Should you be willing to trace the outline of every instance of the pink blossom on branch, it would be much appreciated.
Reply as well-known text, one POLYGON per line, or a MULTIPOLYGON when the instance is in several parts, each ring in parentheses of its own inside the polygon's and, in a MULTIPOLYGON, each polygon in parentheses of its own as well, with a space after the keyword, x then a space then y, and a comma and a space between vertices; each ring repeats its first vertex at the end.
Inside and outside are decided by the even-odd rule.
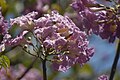
POLYGON ((6 36, 4 36, 4 41, 2 42, 6 45, 14 46, 26 42, 25 38, 24 38, 25 36, 29 31, 33 33, 34 35, 39 41, 42 47, 42 44, 44 48, 45 48, 43 52, 47 56, 52 56, 51 59, 53 61, 52 63, 54 68, 57 70, 65 72, 68 69, 73 65, 76 64, 80 64, 80 66, 81 66, 87 62, 92 57, 94 52, 93 48, 89 48, 88 46, 89 42, 87 39, 87 34, 79 29, 72 21, 69 17, 60 15, 57 11, 52 11, 51 14, 45 14, 44 17, 41 17, 37 19, 35 19, 35 17, 37 14, 37 12, 28 13, 28 14, 15 18, 10 20, 10 23, 11 27, 14 27, 15 24, 23 30, 21 34, 17 35, 14 39, 10 34, 6 34, 6 36))
POLYGON ((63 16, 58 13, 59 12, 54 11, 53 10, 51 14, 47 14, 43 17, 39 18, 39 19, 34 21, 36 25, 36 27, 34 29, 34 33, 36 36, 46 49, 46 50, 50 51, 52 48, 52 51, 45 54, 51 55, 53 54, 52 62, 53 64, 54 69, 65 72, 68 69, 73 65, 76 64, 80 64, 81 66, 88 61, 89 61, 90 57, 92 57, 94 52, 93 48, 88 48, 89 41, 87 39, 87 34, 86 36, 85 32, 81 31, 80 30, 72 21, 71 19, 66 16, 63 16), (54 53, 51 52, 54 51, 54 53))
POLYGON ((5 21, 3 16, 2 15, 0 11, 0 35, 4 36, 3 37, 1 41, 0 39, 0 52, 4 51, 6 46, 12 46, 10 47, 15 46, 16 46, 20 44, 24 44, 27 43, 27 39, 26 41, 25 36, 28 32, 28 30, 32 30, 34 27, 33 19, 34 19, 37 14, 37 12, 33 12, 29 13, 26 15, 22 16, 12 19, 10 19, 10 28, 9 28, 8 27, 8 25, 7 21, 5 21), (9 29, 15 25, 16 23, 17 25, 17 26, 21 28, 23 31, 18 35, 14 38, 10 35, 12 34, 9 34, 8 29, 9 29))
POLYGON ((27 14, 13 19, 10 19, 10 25, 12 26, 16 24, 23 29, 27 29, 28 30, 33 29, 34 25, 33 21, 35 18, 35 17, 38 13, 33 11, 33 12, 27 14))
POLYGON ((80 18, 79 22, 83 24, 82 25, 80 28, 82 27, 83 28, 88 32, 86 33, 92 32, 98 35, 100 35, 100 37, 104 39, 108 39, 110 43, 111 42, 114 42, 116 38, 120 38, 120 24, 119 15, 120 11, 119 11, 120 9, 118 8, 119 4, 117 4, 116 2, 115 7, 106 7, 106 6, 101 4, 97 4, 97 2, 96 1, 88 0, 76 0, 76 1, 72 3, 72 6, 76 12, 77 12, 79 17, 80 17, 79 20, 80 18), (88 2, 91 1, 90 3, 88 2))

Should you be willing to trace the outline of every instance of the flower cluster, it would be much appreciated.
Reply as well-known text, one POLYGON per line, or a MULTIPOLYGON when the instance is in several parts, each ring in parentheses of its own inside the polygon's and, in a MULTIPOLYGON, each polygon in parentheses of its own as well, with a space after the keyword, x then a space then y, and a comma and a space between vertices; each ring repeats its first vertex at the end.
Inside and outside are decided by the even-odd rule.
POLYGON ((16 46, 20 44, 23 44, 27 43, 27 39, 26 41, 25 36, 28 32, 29 31, 24 31, 22 32, 17 36, 14 38, 10 37, 12 36, 8 34, 6 35, 7 37, 5 41, 4 40, 5 45, 9 46, 13 47, 11 46, 16 46))
POLYGON ((14 46, 18 45, 22 43, 23 44, 27 43, 27 40, 25 39, 25 35, 34 28, 34 21, 33 23, 35 16, 39 13, 32 11, 34 12, 29 13, 26 15, 22 16, 12 19, 10 19, 10 25, 11 27, 10 28, 14 27, 14 25, 16 25, 20 27, 23 31, 18 35, 14 38, 12 38, 10 34, 6 35, 10 37, 6 37, 8 38, 4 41, 5 45, 14 46))
POLYGON ((119 33, 120 28, 119 11, 119 4, 117 4, 116 2, 115 7, 109 6, 111 7, 106 7, 106 6, 101 4, 97 4, 97 2, 96 1, 88 0, 76 0, 72 5, 72 6, 77 12, 80 18, 80 22, 83 24, 83 28, 87 29, 88 32, 92 31, 94 33, 98 35, 98 34, 104 39, 108 39, 110 43, 111 42, 115 42, 113 41, 117 38, 120 38, 120 31, 119 33))
POLYGON ((106 75, 100 75, 102 76, 98 77, 98 80, 108 80, 108 76, 106 75))
MULTIPOLYGON (((78 17, 76 18, 79 19, 77 23, 81 22, 80 23, 80 28, 78 28, 68 16, 64 16, 60 15, 57 11, 53 11, 49 14, 45 14, 43 17, 37 18, 42 15, 38 15, 38 12, 32 12, 10 20, 9 26, 8 23, 3 17, 1 11, 0 14, 0 53, 5 50, 6 46, 10 46, 11 47, 20 45, 25 52, 32 55, 33 56, 38 58, 41 59, 42 64, 43 64, 43 76, 45 79, 46 73, 47 72, 44 73, 45 70, 46 72, 46 61, 48 61, 52 62, 52 67, 57 70, 65 72, 68 69, 75 64, 80 64, 78 65, 82 66, 87 62, 88 62, 93 55, 94 53, 94 49, 88 46, 89 42, 87 38, 89 34, 93 33, 97 35, 98 35, 104 39, 108 39, 110 43, 111 42, 114 42, 116 38, 120 38, 120 0, 115 1, 107 0, 105 0, 111 2, 109 3, 114 3, 113 6, 106 6, 102 4, 97 4, 99 3, 95 0, 75 0, 71 5, 77 13, 78 17), (11 29, 16 25, 20 28, 21 32, 15 37, 12 36, 9 31, 11 29), (29 33, 30 33, 33 39, 37 41, 35 45, 34 43, 36 42, 32 42, 31 37, 25 38, 25 36, 29 33), (29 45, 31 47, 28 47, 33 50, 29 50, 25 47, 29 45), (32 54, 32 51, 36 52, 32 54), (23 45, 20 44, 25 44, 23 48, 23 45)), ((18 65, 18 66, 17 70, 15 67, 10 67, 10 68, 6 74, 5 69, 2 68, 0 72, 0 79, 3 80, 11 80, 19 78, 25 71, 27 69, 22 65, 18 65)), ((49 7, 52 8, 52 6, 46 5, 45 6, 46 3, 50 4, 51 0, 37 0, 37 6, 35 7, 37 11, 41 11, 41 14, 48 11, 49 7)), ((33 80, 42 80, 42 79, 39 73, 36 69, 32 69, 20 80, 28 80, 26 79, 33 80)), ((108 80, 108 76, 107 75, 103 75, 98 78, 98 80, 108 80)))
POLYGON ((41 44, 42 48, 44 48, 42 53, 44 53, 46 57, 47 56, 53 56, 49 58, 53 61, 53 67, 58 70, 61 71, 65 71, 71 67, 72 65, 77 64, 77 63, 81 65, 81 66, 88 61, 89 61, 90 57, 92 57, 94 52, 93 48, 89 48, 88 46, 89 42, 87 39, 87 36, 85 32, 81 31, 80 30, 72 21, 71 19, 66 16, 64 16, 60 15, 57 11, 52 11, 51 14, 47 14, 43 16, 45 17, 41 17, 37 19, 35 19, 35 17, 37 14, 37 12, 28 13, 27 15, 21 16, 10 20, 10 26, 13 27, 15 25, 19 26, 22 30, 21 34, 14 38, 9 34, 5 35, 4 37, 4 41, 3 41, 5 45, 8 45, 13 46, 18 45, 22 43, 27 43, 26 39, 24 38, 27 33, 29 32, 34 34, 35 38, 37 38, 38 39, 40 44, 41 44))
POLYGON ((12 26, 16 24, 22 28, 23 29, 27 29, 28 30, 32 29, 34 24, 33 21, 35 17, 38 13, 33 11, 33 12, 26 14, 28 15, 18 17, 13 19, 10 19, 10 25, 12 26))
POLYGON ((8 32, 8 23, 7 22, 2 15, 1 11, 1 7, 0 9, 0 52, 4 51, 5 47, 5 44, 3 43, 4 39, 3 40, 4 34, 5 36, 8 32))
POLYGON ((36 36, 46 49, 48 53, 45 53, 49 55, 54 55, 52 60, 53 62, 53 67, 58 70, 63 72, 70 68, 73 64, 80 63, 78 64, 82 65, 88 61, 89 61, 90 57, 92 57, 94 50, 93 52, 93 48, 88 48, 88 45, 89 43, 87 39, 87 34, 86 36, 85 32, 80 31, 80 30, 67 16, 63 16, 58 13, 59 12, 53 11, 52 12, 49 16, 49 14, 47 14, 43 17, 39 18, 39 19, 34 21, 36 25, 35 30, 34 28, 34 33, 36 36))
POLYGON ((12 34, 9 34, 8 30, 8 25, 7 21, 4 20, 4 18, 0 12, 0 35, 4 35, 1 41, 0 42, 1 43, 0 48, 0 52, 4 51, 6 45, 7 46, 16 46, 22 43, 27 43, 27 39, 26 41, 25 36, 27 34, 30 29, 31 31, 34 26, 33 20, 37 14, 37 12, 30 12, 32 13, 28 13, 27 15, 19 17, 12 19, 10 19, 10 28, 9 28, 10 30, 13 26, 14 28, 14 25, 18 25, 23 31, 18 35, 14 38, 10 35, 12 34))

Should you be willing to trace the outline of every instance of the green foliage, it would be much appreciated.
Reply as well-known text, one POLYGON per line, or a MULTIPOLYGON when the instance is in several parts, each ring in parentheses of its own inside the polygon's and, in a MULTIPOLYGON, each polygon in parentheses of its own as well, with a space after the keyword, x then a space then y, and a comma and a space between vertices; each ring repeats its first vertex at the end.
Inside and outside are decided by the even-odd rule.
POLYGON ((7 7, 7 5, 5 0, 0 0, 0 6, 2 9, 3 14, 5 11, 6 13, 7 7))
POLYGON ((8 57, 4 55, 3 54, 0 58, 0 68, 4 67, 5 69, 9 67, 10 67, 10 61, 8 57))

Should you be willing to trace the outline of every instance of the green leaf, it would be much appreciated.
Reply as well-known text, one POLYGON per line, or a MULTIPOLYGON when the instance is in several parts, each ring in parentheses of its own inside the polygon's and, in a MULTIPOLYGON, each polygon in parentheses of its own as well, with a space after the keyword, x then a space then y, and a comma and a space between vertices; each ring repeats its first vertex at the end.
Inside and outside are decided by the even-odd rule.
POLYGON ((86 73, 89 75, 93 74, 93 70, 91 66, 89 64, 85 64, 79 71, 81 72, 78 72, 82 74, 83 72, 83 74, 86 73))
POLYGON ((4 55, 3 54, 0 58, 0 66, 5 68, 6 70, 6 68, 10 67, 10 61, 8 57, 4 55))

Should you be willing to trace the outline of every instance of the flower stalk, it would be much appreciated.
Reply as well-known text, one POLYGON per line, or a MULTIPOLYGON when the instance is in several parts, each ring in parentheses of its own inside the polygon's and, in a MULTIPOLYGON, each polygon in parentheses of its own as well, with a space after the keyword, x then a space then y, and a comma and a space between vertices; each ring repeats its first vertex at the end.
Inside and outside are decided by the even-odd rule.
POLYGON ((46 64, 46 60, 45 58, 42 62, 43 75, 43 80, 47 80, 47 73, 46 70, 47 72, 46 64))

